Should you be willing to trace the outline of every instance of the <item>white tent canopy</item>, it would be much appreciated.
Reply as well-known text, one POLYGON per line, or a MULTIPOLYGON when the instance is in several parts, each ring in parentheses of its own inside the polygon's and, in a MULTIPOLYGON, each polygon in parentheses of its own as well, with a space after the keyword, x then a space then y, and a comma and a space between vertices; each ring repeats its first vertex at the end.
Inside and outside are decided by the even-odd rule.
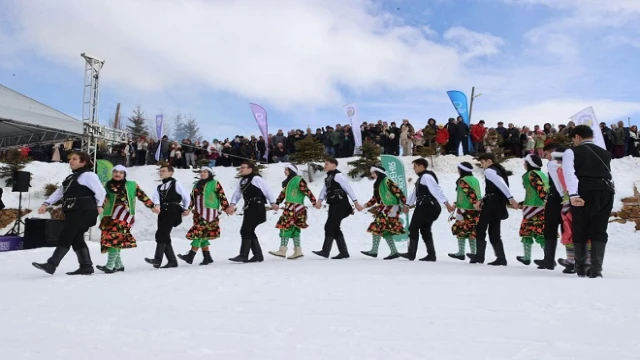
POLYGON ((4 86, 0 84, 0 148, 60 140, 61 141, 70 137, 77 137, 83 134, 83 122, 4 86))

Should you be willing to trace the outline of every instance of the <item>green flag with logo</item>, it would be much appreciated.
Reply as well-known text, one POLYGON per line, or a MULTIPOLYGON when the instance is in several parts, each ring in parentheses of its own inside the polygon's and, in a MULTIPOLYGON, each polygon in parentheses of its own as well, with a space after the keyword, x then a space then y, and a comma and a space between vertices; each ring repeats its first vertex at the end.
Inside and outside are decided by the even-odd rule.
MULTIPOLYGON (((399 188, 403 191, 404 195, 408 197, 407 190, 407 186, 404 165, 401 159, 395 156, 389 155, 381 155, 381 162, 387 173, 388 178, 397 184, 399 188)), ((396 235, 393 237, 395 242, 402 242, 408 239, 409 214, 401 214, 400 219, 404 226, 405 234, 400 235, 396 235)))
POLYGON ((96 163, 96 173, 98 176, 100 180, 103 185, 112 178, 112 175, 113 165, 110 161, 103 159, 99 159, 96 163))

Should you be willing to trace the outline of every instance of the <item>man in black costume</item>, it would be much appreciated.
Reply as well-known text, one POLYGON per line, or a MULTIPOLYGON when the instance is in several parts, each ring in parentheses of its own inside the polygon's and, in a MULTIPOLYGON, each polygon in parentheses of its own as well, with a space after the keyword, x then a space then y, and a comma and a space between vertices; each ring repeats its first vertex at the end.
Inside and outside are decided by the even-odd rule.
POLYGON ((313 251, 314 254, 325 258, 329 258, 334 239, 340 252, 337 256, 332 257, 332 259, 342 259, 350 257, 344 236, 340 228, 342 220, 352 214, 353 210, 347 198, 351 198, 357 210, 362 212, 363 208, 359 203, 345 175, 337 170, 338 162, 335 158, 325 158, 324 169, 327 175, 324 186, 315 205, 317 209, 321 208, 323 199, 326 199, 329 209, 328 217, 324 227, 325 237, 322 250, 318 251, 313 251))
POLYGON ((84 234, 97 223, 97 217, 102 211, 102 205, 105 199, 106 192, 98 176, 92 171, 93 165, 88 154, 83 152, 74 152, 68 162, 72 172, 63 182, 61 186, 42 205, 37 212, 43 215, 49 206, 62 199, 62 209, 65 215, 63 227, 53 254, 46 263, 32 263, 33 266, 52 275, 72 246, 76 253, 80 268, 66 275, 88 275, 94 272, 89 250, 84 239, 84 234))
POLYGON ((243 220, 240 231, 241 239, 241 243, 240 252, 238 256, 229 259, 230 261, 247 263, 252 262, 260 262, 264 261, 262 249, 255 231, 258 226, 266 221, 266 206, 267 201, 271 204, 271 208, 276 212, 279 208, 275 201, 273 194, 268 187, 267 183, 260 176, 255 173, 255 163, 246 161, 242 164, 239 171, 240 178, 239 185, 231 198, 230 205, 226 210, 227 214, 232 214, 236 211, 235 206, 242 198, 244 201, 244 211, 243 220), (253 257, 249 258, 249 251, 253 252, 253 257))
POLYGON ((611 154, 593 142, 594 131, 588 126, 579 124, 570 132, 575 147, 564 152, 563 161, 563 172, 571 202, 572 230, 575 259, 575 266, 576 274, 581 277, 588 276, 592 278, 602 277, 602 267, 606 245, 608 238, 607 230, 609 219, 613 205, 615 190, 611 172, 611 154), (586 265, 587 255, 587 243, 591 239, 591 265, 588 269, 586 265))
POLYGON ((190 193, 173 178, 174 170, 172 166, 167 165, 160 168, 160 176, 162 180, 162 184, 158 185, 152 197, 154 205, 153 213, 158 214, 157 227, 155 238, 157 243, 154 258, 145 258, 145 261, 150 264, 155 268, 161 268, 163 257, 166 255, 168 262, 163 268, 173 268, 178 267, 178 262, 171 241, 171 230, 182 223, 182 217, 189 215, 190 193))
POLYGON ((506 266, 507 264, 503 243, 501 239, 501 221, 508 218, 508 214, 506 206, 509 202, 513 208, 518 208, 518 202, 514 199, 509 190, 508 175, 506 169, 500 165, 495 163, 495 156, 492 152, 479 155, 478 159, 485 170, 484 174, 486 182, 485 189, 485 195, 482 201, 475 206, 480 212, 480 216, 476 228, 476 232, 477 250, 476 254, 466 254, 470 259, 470 263, 484 263, 485 259, 487 229, 489 233, 489 238, 496 256, 496 260, 487 264, 494 266, 506 266))
POLYGON ((544 146, 544 154, 546 159, 549 160, 547 167, 549 179, 549 190, 547 194, 544 211, 545 220, 544 223, 544 258, 541 260, 534 260, 534 264, 538 265, 538 269, 543 269, 554 270, 556 263, 555 258, 558 240, 558 228, 562 223, 561 213, 562 209, 562 195, 559 193, 555 184, 559 181, 557 173, 558 169, 557 162, 552 159, 552 153, 557 149, 561 147, 559 143, 552 142, 544 146))
POLYGON ((427 169, 428 165, 428 161, 422 157, 413 161, 413 167, 414 171, 418 176, 413 193, 409 197, 403 211, 408 212, 408 206, 415 205, 415 209, 409 225, 409 241, 407 253, 399 254, 404 258, 414 261, 417 253, 419 235, 421 234, 427 250, 427 256, 419 260, 422 261, 436 262, 436 254, 431 227, 441 213, 441 204, 444 204, 450 213, 455 209, 448 201, 442 189, 439 184, 435 173, 427 169))

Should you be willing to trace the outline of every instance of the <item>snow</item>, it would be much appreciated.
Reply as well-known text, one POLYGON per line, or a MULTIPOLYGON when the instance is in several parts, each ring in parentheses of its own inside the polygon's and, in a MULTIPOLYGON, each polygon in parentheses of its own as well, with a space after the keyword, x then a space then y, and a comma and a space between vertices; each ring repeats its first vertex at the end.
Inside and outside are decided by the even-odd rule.
MULTIPOLYGON (((226 259, 238 254, 241 216, 222 216, 222 238, 214 241, 211 248, 215 263, 206 267, 181 263, 178 269, 155 270, 142 259, 153 254, 156 216, 141 207, 133 230, 140 248, 122 251, 126 272, 109 275, 98 273, 89 277, 68 277, 64 273, 78 266, 73 253, 67 256, 53 277, 31 267, 31 261, 46 261, 53 249, 0 253, 0 351, 2 359, 181 359, 599 359, 635 359, 640 351, 638 290, 640 238, 633 231, 633 225, 609 224, 610 241, 604 266, 604 279, 592 280, 524 266, 514 259, 523 252, 517 235, 521 214, 513 210, 502 228, 509 266, 496 268, 449 259, 446 254, 457 249, 445 211, 433 227, 438 253, 437 263, 411 262, 404 260, 382 261, 388 250, 383 242, 378 260, 364 257, 358 251, 370 249, 370 236, 364 231, 373 217, 364 211, 342 222, 352 259, 338 261, 319 258, 310 252, 321 247, 326 210, 309 209, 309 228, 303 232, 302 242, 306 257, 294 261, 272 257, 265 252, 279 247, 278 233, 274 226, 279 215, 269 211, 268 221, 257 229, 267 261, 257 264, 232 264, 226 259)), ((23 206, 34 210, 42 203, 44 184, 60 182, 69 172, 65 164, 31 163, 26 170, 33 172, 32 189, 23 206)), ((631 195, 633 183, 640 186, 639 159, 626 158, 612 161, 618 208, 622 197, 631 195)), ((472 158, 437 157, 434 168, 449 199, 454 200, 457 163, 472 158)), ((157 183, 156 167, 131 168, 128 175, 150 194, 157 183)), ((520 202, 525 194, 519 177, 524 173, 521 160, 510 160, 505 167, 515 173, 510 179, 512 192, 520 202)), ((279 191, 284 165, 275 163, 262 172, 273 191, 279 191)), ((187 219, 173 232, 174 248, 182 254, 190 247, 184 236, 192 221, 187 219)), ((229 197, 237 185, 234 168, 215 170, 229 197)), ((351 182, 359 199, 364 202, 371 196, 371 180, 364 179, 351 182)), ((94 230, 90 247, 95 265, 104 263, 107 257, 99 253, 98 232, 94 230)), ((177 170, 176 179, 189 186, 195 175, 189 170, 177 170)), ((4 200, 8 207, 17 206, 17 195, 5 189, 4 200)), ((318 195, 323 174, 317 174, 310 188, 318 195)), ((347 159, 341 159, 340 170, 348 171, 347 159)), ((541 248, 534 248, 534 259, 542 256, 541 248)), ((404 158, 408 174, 412 158, 404 158)), ((407 175, 410 188, 417 176, 407 175)), ((564 257, 563 247, 558 248, 558 257, 564 257)), ((418 256, 426 253, 421 242, 418 256)))

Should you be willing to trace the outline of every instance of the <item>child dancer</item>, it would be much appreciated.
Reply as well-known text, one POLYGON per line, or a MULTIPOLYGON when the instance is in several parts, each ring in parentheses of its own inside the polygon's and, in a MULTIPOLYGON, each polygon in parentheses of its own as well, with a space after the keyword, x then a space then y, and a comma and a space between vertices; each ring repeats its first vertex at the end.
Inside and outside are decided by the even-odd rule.
POLYGON ((452 227, 452 234, 457 237, 458 245, 458 252, 448 254, 449 257, 461 260, 465 260, 465 249, 466 241, 468 238, 470 250, 470 254, 476 254, 475 228, 479 219, 480 211, 475 208, 475 205, 479 203, 482 197, 480 184, 477 178, 472 175, 472 165, 468 162, 463 162, 458 165, 458 171, 460 176, 456 182, 457 198, 455 204, 456 209, 455 216, 456 220, 452 227))
POLYGON ((137 184, 136 182, 126 179, 127 173, 127 169, 121 165, 116 165, 112 171, 112 179, 105 184, 106 194, 106 198, 103 207, 103 217, 100 223, 101 235, 101 252, 108 254, 107 262, 105 266, 98 265, 96 268, 108 274, 125 270, 120 255, 121 249, 133 248, 137 246, 135 239, 131 233, 131 229, 135 221, 136 209, 136 198, 144 204, 148 209, 153 209, 154 205, 152 201, 137 184))
POLYGON ((520 228, 519 234, 521 237, 525 255, 516 257, 517 260, 525 265, 530 265, 532 246, 534 242, 539 243, 544 249, 544 212, 545 200, 549 189, 548 178, 541 170, 542 162, 540 156, 528 154, 525 158, 524 166, 527 171, 522 177, 525 190, 525 198, 523 203, 520 207, 523 211, 523 217, 520 228))

